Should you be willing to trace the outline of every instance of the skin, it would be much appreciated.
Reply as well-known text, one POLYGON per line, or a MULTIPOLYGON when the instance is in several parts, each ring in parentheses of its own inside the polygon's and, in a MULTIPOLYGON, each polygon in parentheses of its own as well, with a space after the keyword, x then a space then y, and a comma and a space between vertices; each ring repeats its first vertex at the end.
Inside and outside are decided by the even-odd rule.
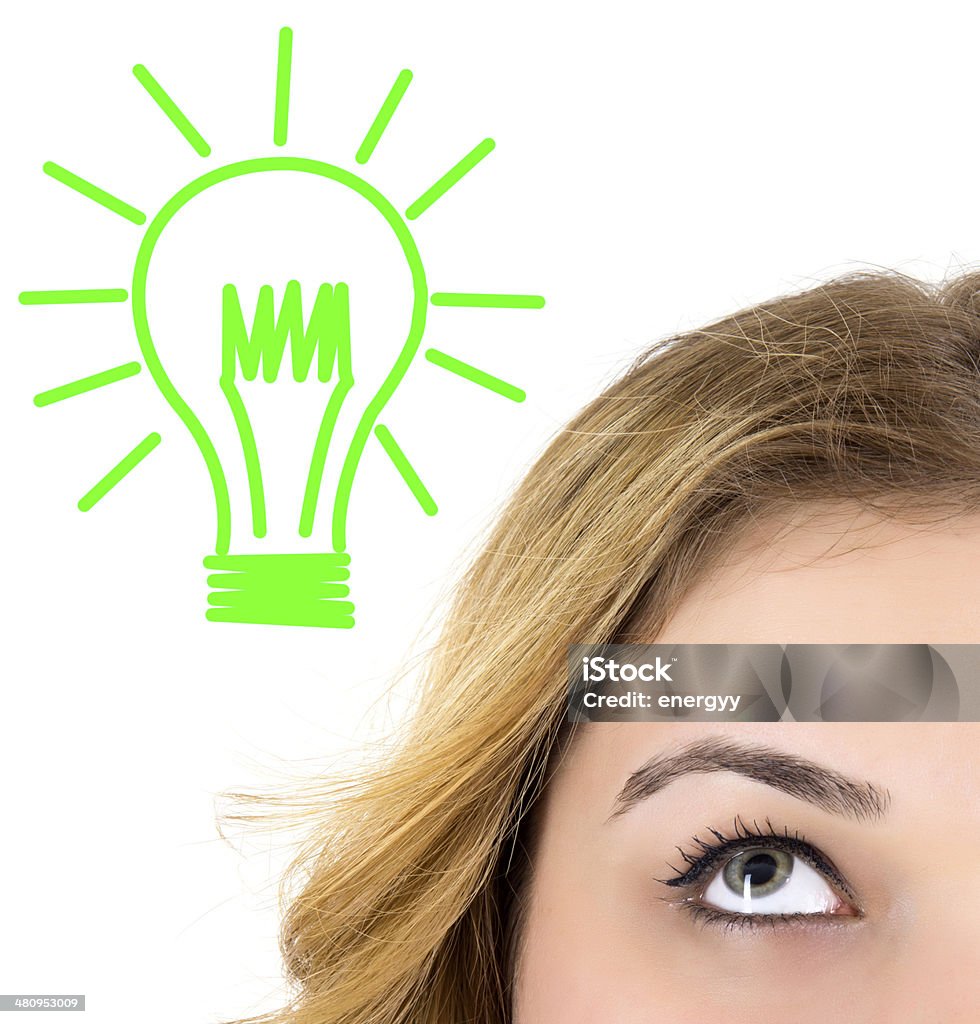
MULTIPOLYGON (((515 1024, 692 1024, 696 1021, 879 1024, 965 1024, 976 1020, 980 989, 975 953, 980 946, 980 726, 974 723, 836 724, 594 723, 580 729, 549 783, 541 807, 515 986, 515 1024), (677 875, 668 865, 682 866, 675 846, 693 853, 692 836, 710 840, 709 826, 730 835, 735 815, 799 832, 840 870, 852 889, 856 914, 734 929, 693 917, 681 898, 703 894, 704 881, 690 894, 656 881, 677 875), (709 736, 772 747, 889 791, 886 814, 874 821, 841 816, 731 772, 684 775, 620 816, 610 817, 624 781, 652 756, 668 754, 709 736)), ((652 643, 980 643, 980 514, 929 527, 880 519, 846 504, 806 508, 789 519, 756 523, 732 548, 727 558, 690 591, 652 643)))

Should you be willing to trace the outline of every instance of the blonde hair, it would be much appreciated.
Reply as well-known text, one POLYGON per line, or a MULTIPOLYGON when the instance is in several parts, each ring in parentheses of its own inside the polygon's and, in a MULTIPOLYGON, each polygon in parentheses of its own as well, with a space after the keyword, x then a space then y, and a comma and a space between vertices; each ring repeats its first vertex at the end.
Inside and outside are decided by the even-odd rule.
POLYGON ((502 1024, 510 1018, 511 953, 527 866, 524 825, 559 735, 564 708, 566 646, 622 639, 641 619, 646 640, 654 636, 682 595, 752 516, 780 503, 832 497, 853 499, 886 515, 931 518, 980 509, 980 272, 932 286, 891 272, 860 271, 743 311, 655 345, 560 432, 520 485, 461 585, 425 675, 418 709, 396 749, 360 778, 343 780, 321 793, 320 807, 309 807, 310 839, 290 878, 304 880, 284 919, 280 945, 297 996, 286 1009, 254 1020, 287 1024, 502 1024))

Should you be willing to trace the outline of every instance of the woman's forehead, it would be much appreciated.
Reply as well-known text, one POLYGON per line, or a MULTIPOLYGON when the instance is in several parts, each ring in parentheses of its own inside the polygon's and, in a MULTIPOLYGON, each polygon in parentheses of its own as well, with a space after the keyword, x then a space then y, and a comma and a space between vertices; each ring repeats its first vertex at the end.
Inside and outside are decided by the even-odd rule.
POLYGON ((642 637, 636 629, 631 634, 636 641, 675 643, 975 643, 980 613, 980 513, 958 514, 928 525, 880 515, 843 502, 801 507, 792 517, 767 516, 752 521, 719 561, 708 569, 681 599, 656 636, 642 637))

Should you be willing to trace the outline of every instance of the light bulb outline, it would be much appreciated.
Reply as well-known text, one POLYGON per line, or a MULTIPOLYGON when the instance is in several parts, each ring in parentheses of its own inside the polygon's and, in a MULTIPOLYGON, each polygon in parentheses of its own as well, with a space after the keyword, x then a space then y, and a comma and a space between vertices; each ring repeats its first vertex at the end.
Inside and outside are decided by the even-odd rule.
MULTIPOLYGON (((343 168, 314 159, 263 157, 236 162, 259 170, 330 169, 326 176, 372 202, 394 230, 409 260, 415 290, 409 336, 382 385, 367 404, 358 400, 353 441, 348 430, 331 481, 333 505, 330 532, 335 547, 317 541, 302 553, 259 552, 226 553, 231 545, 232 506, 225 469, 208 432, 177 390, 156 350, 146 306, 146 273, 156 243, 137 240, 137 249, 147 257, 141 284, 135 287, 144 331, 133 330, 155 386, 190 433, 204 459, 215 497, 217 554, 205 556, 203 566, 210 570, 207 621, 344 628, 352 628, 354 607, 348 598, 347 510, 357 471, 372 434, 426 516, 435 516, 440 508, 385 422, 376 422, 420 350, 428 306, 482 309, 543 309, 546 300, 541 295, 496 291, 429 291, 420 255, 407 226, 445 196, 496 148, 493 138, 484 138, 399 213, 374 187, 343 168)), ((327 346, 315 349, 331 376, 316 374, 321 383, 334 382, 312 450, 298 528, 300 537, 310 538, 338 409, 354 384, 350 359, 350 326, 346 283, 320 283, 308 326, 302 313, 298 281, 288 282, 279 315, 270 320, 272 285, 261 286, 252 335, 247 333, 234 284, 222 289, 222 357, 219 384, 234 416, 245 461, 252 512, 252 535, 260 540, 266 536, 263 482, 249 417, 236 385, 241 354, 270 351, 273 367, 279 368, 284 339, 300 344, 300 363, 294 362, 294 379, 306 380, 296 368, 309 353, 309 338, 326 330, 327 346), (316 314, 322 295, 330 297, 316 314)), ((111 192, 53 161, 46 161, 41 169, 50 178, 149 234, 147 214, 111 192)), ((57 287, 21 291, 19 301, 24 306, 127 303, 127 320, 138 327, 132 295, 117 287, 57 287)), ((527 393, 507 380, 431 346, 424 351, 425 363, 515 403, 524 402, 527 393)), ((37 392, 33 399, 35 407, 45 407, 127 380, 142 371, 141 362, 128 361, 37 392)), ((119 459, 76 503, 81 512, 91 511, 161 444, 161 435, 153 430, 119 459)), ((132 73, 151 99, 201 158, 211 156, 211 146, 145 65, 137 64, 132 73)), ((279 31, 273 143, 285 146, 288 134, 293 31, 287 25, 279 31)), ((402 69, 355 154, 357 164, 367 164, 413 79, 411 70, 402 69)), ((170 219, 178 212, 178 195, 190 202, 190 190, 204 180, 214 184, 235 165, 228 164, 183 186, 164 206, 174 205, 170 219)), ((162 207, 152 218, 160 235, 166 230, 162 207)), ((263 363, 263 380, 275 380, 277 373, 263 363)))
POLYGON ((231 503, 223 467, 207 431, 173 384, 158 355, 151 331, 146 299, 146 282, 153 253, 166 226, 190 201, 217 184, 254 173, 273 171, 294 171, 314 174, 352 189, 382 215, 397 237, 412 276, 413 306, 408 335, 390 371, 361 414, 342 465, 331 520, 331 545, 337 554, 346 551, 347 514, 356 471, 376 421, 401 382, 422 344, 429 298, 425 272, 419 250, 404 218, 384 195, 357 174, 324 161, 296 156, 269 156, 239 161, 216 168, 190 181, 164 203, 148 224, 135 260, 131 292, 131 308, 137 340, 148 370, 161 394, 191 434, 205 462, 214 492, 216 511, 216 555, 228 555, 231 542, 231 503))

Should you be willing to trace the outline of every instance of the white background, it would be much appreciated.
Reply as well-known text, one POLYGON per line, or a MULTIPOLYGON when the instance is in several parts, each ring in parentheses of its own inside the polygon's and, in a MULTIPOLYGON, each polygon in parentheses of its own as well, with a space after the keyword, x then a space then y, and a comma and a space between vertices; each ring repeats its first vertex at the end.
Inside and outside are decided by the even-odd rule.
MULTIPOLYGON (((218 838, 214 796, 229 787, 271 786, 284 774, 313 773, 342 752, 361 749, 405 703, 381 698, 426 650, 444 596, 509 490, 559 426, 653 339, 857 266, 877 263, 932 279, 978 260, 977 125, 979 17, 964 3, 601 3, 213 3, 172 0, 168 4, 41 2, 7 5, 2 29, 3 195, 3 646, 0 765, 0 992, 86 992, 91 1022, 216 1021, 273 1007, 280 1000, 275 883, 285 852, 271 839, 218 838), (43 161, 55 160, 151 214, 188 179, 228 160, 271 154, 277 32, 285 23, 295 30, 289 152, 354 167, 353 155, 400 68, 416 76, 366 172, 402 209, 488 134, 497 150, 413 225, 432 290, 536 292, 548 298, 542 312, 433 310, 426 341, 524 387, 529 400, 517 406, 418 360, 385 416, 441 508, 427 519, 376 444, 368 450, 355 494, 350 545, 358 625, 349 632, 206 624, 203 558, 213 540, 213 506, 201 456, 146 374, 40 410, 33 394, 139 356, 126 306, 27 308, 16 303, 21 289, 127 286, 142 231, 41 174, 43 161), (146 63, 214 147, 207 162, 192 151, 131 76, 135 62, 146 63), (139 469, 89 513, 76 511, 77 498, 151 429, 164 440, 139 469)), ((205 244, 186 272, 206 272, 205 244)))

